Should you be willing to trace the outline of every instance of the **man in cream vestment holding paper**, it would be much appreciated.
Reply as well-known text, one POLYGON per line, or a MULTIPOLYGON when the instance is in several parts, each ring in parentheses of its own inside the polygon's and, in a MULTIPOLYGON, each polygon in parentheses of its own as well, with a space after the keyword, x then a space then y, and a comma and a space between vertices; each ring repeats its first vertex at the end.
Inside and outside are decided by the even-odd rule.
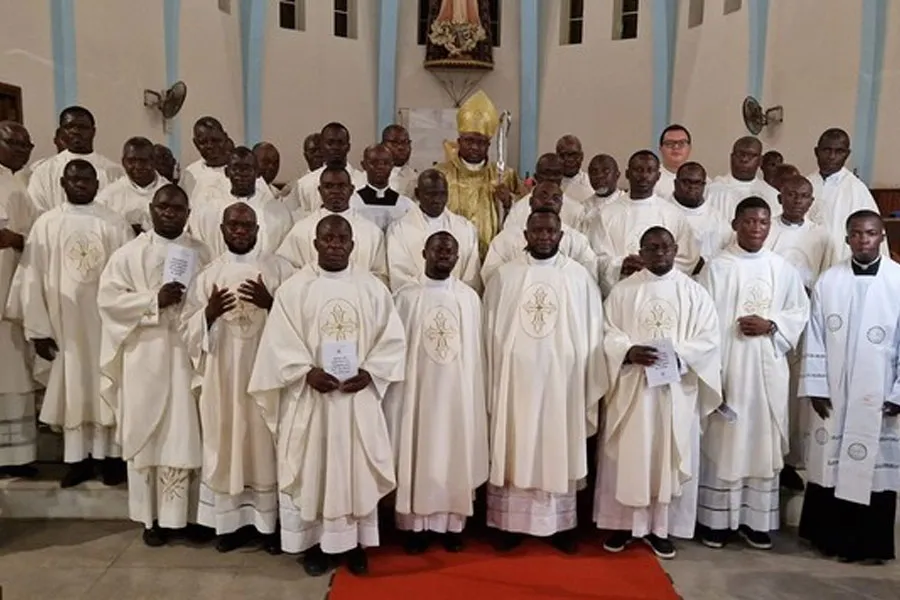
POLYGON ((488 526, 501 530, 497 545, 502 551, 518 545, 522 534, 549 537, 554 546, 567 554, 578 550, 574 530, 576 526, 576 485, 587 476, 586 438, 596 433, 599 403, 608 386, 602 344, 602 305, 598 286, 582 266, 559 252, 561 232, 559 216, 551 210, 541 209, 530 216, 525 230, 529 254, 501 267, 489 281, 484 296, 484 323, 489 398, 491 465, 488 493, 488 526))
POLYGON ((646 268, 614 286, 604 305, 605 318, 604 343, 611 386, 605 400, 605 430, 600 452, 594 510, 596 527, 614 531, 603 546, 610 552, 621 552, 633 538, 642 539, 661 558, 675 558, 675 547, 669 536, 692 540, 695 526, 700 457, 700 423, 721 404, 720 335, 715 305, 708 292, 687 275, 673 268, 677 249, 674 239, 666 229, 652 226, 641 238, 641 256, 646 268), (671 382, 651 387, 645 371, 666 361, 676 376, 671 382), (659 345, 665 341, 675 354, 665 356, 659 345), (699 396, 701 386, 707 393, 699 396))
POLYGON ((258 218, 252 208, 245 203, 235 203, 224 210, 221 231, 227 250, 200 272, 188 291, 182 317, 182 329, 195 372, 194 387, 200 387, 199 408, 203 447, 198 522, 215 530, 218 535, 217 549, 221 552, 231 551, 262 535, 268 550, 276 551, 280 546, 276 533, 278 503, 277 499, 274 439, 247 388, 261 335, 275 290, 295 272, 284 258, 261 252, 257 245, 258 218))
POLYGON ((409 532, 405 544, 407 552, 420 553, 428 547, 430 531, 441 534, 444 548, 455 553, 462 549, 461 533, 468 517, 472 516, 474 492, 488 477, 488 455, 481 303, 476 292, 451 274, 458 258, 458 244, 450 233, 442 231, 430 235, 424 247, 425 273, 420 281, 406 286, 395 297, 395 304, 406 329, 408 345, 405 380, 391 387, 385 400, 385 411, 394 446, 397 473, 396 520, 399 529, 409 532))
POLYGON ((112 255, 100 278, 98 301, 103 328, 100 362, 103 384, 101 391, 104 402, 115 414, 123 456, 128 465, 129 511, 131 519, 144 525, 143 540, 149 547, 165 544, 173 530, 182 530, 196 520, 198 471, 201 464, 200 428, 196 402, 192 389, 193 373, 188 353, 179 331, 180 314, 184 292, 195 272, 209 261, 208 249, 184 231, 190 209, 188 199, 181 187, 169 183, 156 193, 150 207, 153 230, 128 243, 112 255), (184 269, 176 271, 172 263, 175 255, 185 262, 184 269))
POLYGON ((349 223, 339 215, 328 215, 317 224, 315 236, 316 263, 305 266, 279 288, 260 342, 248 389, 256 399, 268 427, 277 440, 277 470, 283 551, 292 553, 305 552, 302 565, 309 575, 322 575, 329 569, 329 555, 344 555, 350 572, 361 576, 369 570, 364 547, 379 545, 377 506, 380 499, 396 487, 392 451, 382 405, 389 384, 403 380, 406 349, 404 330, 387 287, 366 269, 349 264, 354 235, 349 223))
POLYGON ((900 485, 900 383, 897 360, 900 335, 900 266, 880 252, 885 230, 879 214, 862 209, 849 217, 845 226, 852 259, 837 264, 823 274, 815 285, 799 392, 812 404, 807 437, 807 489, 798 533, 826 556, 835 556, 846 562, 880 563, 895 558, 894 538, 897 495, 900 485))
POLYGON ((418 282, 424 273, 425 262, 422 250, 428 237, 438 231, 446 231, 452 234, 458 245, 458 258, 453 268, 453 275, 478 292, 482 291, 477 229, 468 220, 446 209, 448 194, 447 182, 443 173, 435 169, 428 169, 419 176, 415 192, 418 202, 403 218, 391 225, 386 236, 388 266, 391 290, 396 293, 406 284, 418 282))

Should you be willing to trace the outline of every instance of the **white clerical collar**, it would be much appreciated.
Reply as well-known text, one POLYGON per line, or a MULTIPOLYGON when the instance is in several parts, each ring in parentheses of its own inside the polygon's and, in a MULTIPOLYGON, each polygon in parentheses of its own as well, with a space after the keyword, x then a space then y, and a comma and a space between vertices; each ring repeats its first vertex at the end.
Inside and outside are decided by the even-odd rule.
POLYGON ((757 177, 755 177, 749 180, 740 180, 733 176, 735 175, 729 173, 725 179, 726 184, 732 186, 751 186, 759 181, 757 177))
POLYGON ((672 202, 678 207, 684 211, 690 214, 701 214, 706 212, 707 208, 707 203, 705 200, 697 206, 693 207, 685 205, 678 201, 673 193, 672 202))
POLYGON ((470 163, 465 160, 461 158, 460 159, 461 164, 468 170, 471 171, 478 171, 484 168, 486 164, 486 159, 478 163, 470 163))
POLYGON ((642 272, 646 273, 645 277, 652 281, 662 281, 671 279, 675 277, 676 270, 674 266, 669 271, 662 275, 657 275, 653 273, 647 269, 643 269, 642 272))
POLYGON ((351 214, 351 208, 349 205, 344 211, 332 211, 326 207, 324 205, 321 210, 325 213, 325 216, 330 215, 336 215, 345 216, 351 214))
POLYGON ((385 186, 384 188, 380 188, 373 185, 367 182, 367 187, 373 190, 376 194, 376 198, 384 198, 386 192, 389 188, 389 186, 385 186))
POLYGON ((754 259, 769 255, 769 250, 765 248, 761 248, 758 252, 750 252, 740 247, 736 241, 733 246, 733 251, 739 258, 754 259))
POLYGON ((629 201, 631 205, 644 206, 651 205, 654 201, 656 195, 652 194, 646 198, 640 199, 633 199, 629 193, 629 201))
POLYGON ((451 276, 444 279, 439 280, 431 278, 424 274, 423 279, 423 283, 425 287, 433 289, 449 289, 451 282, 451 276))
POLYGON ((539 259, 529 254, 528 257, 530 264, 536 266, 552 266, 555 262, 558 255, 558 251, 557 254, 555 254, 551 257, 544 259, 539 259))
POLYGON ((421 214, 426 224, 431 225, 436 225, 442 223, 444 219, 446 212, 446 208, 442 213, 436 217, 430 216, 420 209, 421 214))
MULTIPOLYGON (((824 183, 830 185, 834 185, 840 183, 846 176, 850 171, 846 167, 842 167, 840 170, 826 177, 822 177, 824 183)), ((821 178, 821 172, 820 175, 821 178)))
POLYGON ((259 246, 257 245, 252 248, 247 252, 243 254, 238 254, 234 253, 229 250, 226 250, 225 255, 229 262, 243 264, 252 263, 256 261, 259 246))
POLYGON ((868 263, 862 263, 851 257, 851 263, 855 265, 859 268, 863 270, 868 270, 881 261, 881 254, 876 259, 868 263))
POLYGON ((159 175, 156 175, 151 183, 146 186, 140 186, 129 177, 128 178, 126 174, 126 179, 133 190, 138 193, 142 195, 148 195, 154 192, 158 184, 159 180, 159 175))
POLYGON ((206 169, 216 172, 224 173, 225 165, 217 166, 209 166, 205 159, 201 159, 201 166, 206 169))
POLYGON ((802 227, 806 222, 805 220, 798 223, 793 223, 788 221, 784 219, 783 215, 779 217, 779 220, 783 226, 792 229, 798 229, 802 227))
POLYGON ((321 276, 328 279, 342 279, 348 277, 351 273, 352 267, 348 265, 348 267, 342 270, 338 271, 329 271, 324 269, 320 267, 318 269, 321 276))
POLYGON ((169 244, 173 244, 185 245, 181 243, 186 239, 187 234, 184 230, 180 235, 173 239, 167 238, 158 234, 155 230, 152 230, 146 233, 151 237, 151 243, 169 244))

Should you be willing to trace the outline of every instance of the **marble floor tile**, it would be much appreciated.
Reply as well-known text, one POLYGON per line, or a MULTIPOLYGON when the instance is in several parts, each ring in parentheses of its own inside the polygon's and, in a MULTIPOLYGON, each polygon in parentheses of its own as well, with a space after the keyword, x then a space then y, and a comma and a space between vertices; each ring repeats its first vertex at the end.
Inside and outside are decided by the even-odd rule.
POLYGON ((3 600, 79 600, 104 574, 106 568, 89 568, 85 567, 44 569, 36 568, 20 568, 12 569, 6 564, 0 562, 0 583, 3 600))
POLYGON ((314 578, 307 576, 298 564, 296 568, 268 567, 260 569, 250 568, 241 569, 229 586, 227 593, 219 597, 222 600, 240 600, 248 598, 264 598, 268 600, 321 600, 326 597, 331 582, 331 574, 314 578))
MULTIPOLYGON (((80 598, 95 600, 200 600, 225 598, 238 574, 230 569, 165 568, 109 568, 80 598)), ((258 598, 266 598, 259 594, 258 598)))
POLYGON ((227 553, 220 553, 215 550, 213 542, 203 545, 197 545, 179 541, 174 541, 162 547, 149 547, 144 544, 139 531, 131 544, 124 550, 112 564, 110 568, 156 568, 171 567, 175 568, 224 569, 233 569, 243 567, 245 560, 245 555, 252 551, 238 550, 227 553))
POLYGON ((0 572, 20 567, 39 569, 54 568, 106 568, 133 542, 137 534, 133 525, 127 522, 105 521, 60 521, 0 520, 0 572))

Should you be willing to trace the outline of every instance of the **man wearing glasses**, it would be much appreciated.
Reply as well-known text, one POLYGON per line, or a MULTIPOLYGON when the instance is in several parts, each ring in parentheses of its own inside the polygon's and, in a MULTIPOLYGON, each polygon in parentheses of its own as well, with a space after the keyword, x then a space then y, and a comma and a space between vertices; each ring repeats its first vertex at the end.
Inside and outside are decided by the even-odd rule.
POLYGON ((659 142, 659 148, 661 161, 660 176, 654 191, 657 196, 664 198, 672 197, 677 172, 681 165, 688 161, 690 157, 692 140, 690 132, 683 126, 678 124, 671 124, 662 131, 659 142))

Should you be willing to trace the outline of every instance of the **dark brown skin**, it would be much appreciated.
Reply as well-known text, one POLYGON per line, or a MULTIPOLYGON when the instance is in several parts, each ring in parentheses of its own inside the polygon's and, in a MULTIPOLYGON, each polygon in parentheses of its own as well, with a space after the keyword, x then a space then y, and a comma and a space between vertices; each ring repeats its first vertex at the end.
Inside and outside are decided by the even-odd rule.
POLYGON ((432 234, 427 240, 422 254, 425 260, 425 275, 434 280, 445 280, 449 278, 458 261, 459 253, 458 241, 448 232, 443 231, 432 234))
MULTIPOLYGON (((0 164, 15 173, 22 169, 29 161, 33 147, 28 131, 20 124, 9 121, 0 122, 0 164)), ((3 227, 0 231, 0 249, 11 248, 19 252, 24 250, 24 236, 3 227)))

